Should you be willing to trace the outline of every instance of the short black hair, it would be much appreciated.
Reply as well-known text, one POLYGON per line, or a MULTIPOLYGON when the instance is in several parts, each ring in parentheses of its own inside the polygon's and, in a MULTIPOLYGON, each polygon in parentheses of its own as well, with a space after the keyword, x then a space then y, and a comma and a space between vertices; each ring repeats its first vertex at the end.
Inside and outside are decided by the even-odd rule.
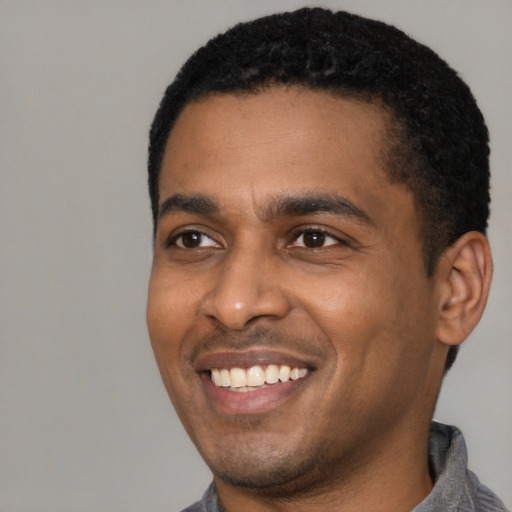
MULTIPOLYGON (((151 127, 148 165, 150 194, 155 233, 158 219, 159 175, 168 137, 180 113, 188 103, 211 94, 259 93, 275 85, 299 86, 347 97, 353 97, 377 104, 387 111, 389 119, 385 166, 390 181, 405 184, 413 192, 419 217, 426 273, 431 275, 443 250, 468 231, 486 232, 489 213, 489 138, 484 119, 469 88, 453 69, 432 50, 415 41, 393 26, 341 11, 335 12, 320 8, 303 8, 292 12, 275 14, 237 25, 212 39, 189 58, 165 92, 151 127)), ((448 355, 447 368, 453 363, 456 353, 454 348, 448 355)))

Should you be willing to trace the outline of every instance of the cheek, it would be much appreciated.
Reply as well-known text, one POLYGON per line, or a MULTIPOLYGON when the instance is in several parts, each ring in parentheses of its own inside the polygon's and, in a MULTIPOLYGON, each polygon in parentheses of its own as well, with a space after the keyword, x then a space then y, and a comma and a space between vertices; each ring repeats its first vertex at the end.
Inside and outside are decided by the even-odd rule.
POLYGON ((382 309, 383 304, 390 306, 390 300, 383 300, 382 293, 387 287, 381 283, 372 280, 366 272, 356 272, 347 268, 341 270, 334 275, 329 275, 322 278, 313 280, 306 286, 301 287, 303 291, 301 299, 302 306, 331 340, 339 338, 348 340, 367 337, 374 333, 376 326, 380 324, 381 317, 387 315, 382 309))
POLYGON ((165 387, 173 403, 178 411, 179 405, 179 390, 184 388, 183 380, 180 369, 180 354, 182 345, 181 340, 186 329, 183 320, 189 316, 183 311, 184 305, 184 300, 177 300, 178 294, 170 287, 165 284, 165 280, 152 274, 149 285, 146 317, 149 336, 156 361, 165 387))
POLYGON ((417 344, 429 337, 425 332, 428 313, 425 303, 425 289, 417 286, 417 281, 405 271, 395 272, 386 271, 386 265, 382 262, 375 268, 367 266, 354 270, 347 268, 342 269, 335 275, 316 280, 303 287, 308 292, 301 295, 302 306, 327 337, 337 355, 339 365, 358 371, 366 370, 383 363, 392 366, 394 362, 402 364, 411 356, 409 349, 421 349, 417 344))
POLYGON ((180 333, 184 329, 183 322, 187 315, 185 309, 186 300, 178 294, 174 288, 165 277, 153 271, 149 282, 146 318, 150 340, 158 363, 161 364, 166 355, 170 354, 176 350, 180 333), (182 299, 178 301, 178 295, 182 299))
POLYGON ((148 290, 147 312, 146 314, 148 330, 154 354, 164 381, 169 380, 169 376, 173 374, 173 381, 191 371, 186 363, 188 351, 190 350, 190 340, 203 334, 201 327, 205 324, 200 321, 202 300, 204 295, 204 280, 199 273, 183 275, 172 271, 164 265, 152 269, 148 290))

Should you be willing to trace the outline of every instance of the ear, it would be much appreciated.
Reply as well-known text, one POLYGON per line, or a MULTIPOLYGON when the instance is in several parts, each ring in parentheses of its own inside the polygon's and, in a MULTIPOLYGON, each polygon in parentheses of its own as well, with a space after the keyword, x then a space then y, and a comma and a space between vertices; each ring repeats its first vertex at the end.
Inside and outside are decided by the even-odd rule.
POLYGON ((483 234, 473 231, 465 234, 452 245, 445 250, 440 259, 436 272, 440 285, 439 319, 437 331, 437 337, 439 341, 447 345, 458 345, 470 334, 482 316, 487 301, 492 275, 492 258, 488 240, 483 234))

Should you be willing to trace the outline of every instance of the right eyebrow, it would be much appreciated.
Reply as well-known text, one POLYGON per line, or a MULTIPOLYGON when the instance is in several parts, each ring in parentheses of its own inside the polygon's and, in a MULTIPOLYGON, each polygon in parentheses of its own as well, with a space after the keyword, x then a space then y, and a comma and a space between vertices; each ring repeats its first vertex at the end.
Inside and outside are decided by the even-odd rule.
POLYGON ((174 194, 163 201, 159 209, 159 219, 166 215, 176 212, 183 212, 202 215, 212 215, 218 213, 219 209, 217 204, 211 199, 202 195, 190 195, 174 194))

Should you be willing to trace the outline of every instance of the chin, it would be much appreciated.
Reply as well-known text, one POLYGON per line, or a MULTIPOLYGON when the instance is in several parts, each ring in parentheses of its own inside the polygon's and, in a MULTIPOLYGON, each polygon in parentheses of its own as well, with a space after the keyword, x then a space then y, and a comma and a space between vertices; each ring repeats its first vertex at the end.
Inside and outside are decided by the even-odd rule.
POLYGON ((218 471, 214 469, 214 475, 229 485, 240 488, 251 489, 270 496, 283 496, 296 494, 298 490, 304 488, 304 476, 309 473, 308 467, 300 465, 291 467, 286 463, 275 463, 275 462, 265 467, 249 467, 246 465, 241 469, 221 467, 218 471))
POLYGON ((325 481, 326 477, 323 470, 325 458, 320 454, 312 454, 306 447, 290 450, 271 450, 262 446, 252 447, 251 443, 247 443, 244 450, 232 450, 223 451, 221 458, 217 455, 213 461, 205 458, 214 476, 230 486, 254 490, 257 494, 272 497, 284 497, 311 492, 321 481, 325 481))

